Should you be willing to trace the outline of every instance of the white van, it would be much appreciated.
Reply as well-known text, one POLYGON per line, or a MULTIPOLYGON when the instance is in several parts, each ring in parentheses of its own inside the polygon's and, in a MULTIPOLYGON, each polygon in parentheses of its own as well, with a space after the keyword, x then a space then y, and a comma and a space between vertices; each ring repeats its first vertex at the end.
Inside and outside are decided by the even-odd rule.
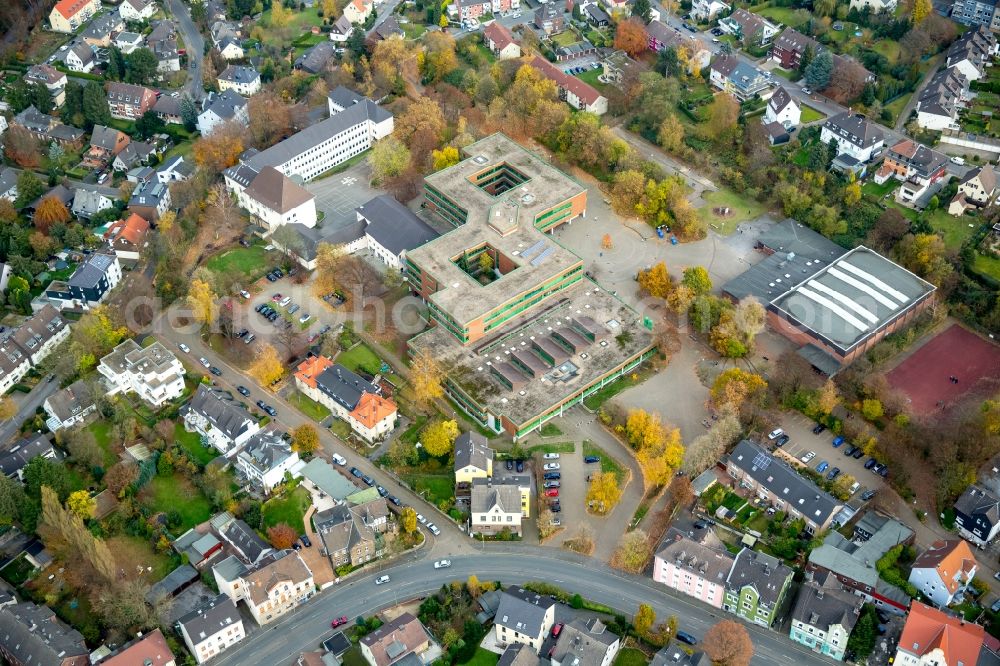
POLYGON ((860 487, 860 483, 856 481, 852 484, 852 485, 849 490, 849 495, 853 496, 859 489, 860 487))
POLYGON ((335 464, 343 466, 346 465, 346 459, 342 456, 338 454, 332 454, 331 458, 335 464))

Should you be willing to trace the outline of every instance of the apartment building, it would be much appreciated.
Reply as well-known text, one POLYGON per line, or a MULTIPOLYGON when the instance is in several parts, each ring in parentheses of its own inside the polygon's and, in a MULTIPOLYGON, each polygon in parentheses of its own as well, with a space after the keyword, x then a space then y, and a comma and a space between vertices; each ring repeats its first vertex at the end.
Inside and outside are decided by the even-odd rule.
POLYGON ((241 406, 233 402, 228 394, 224 395, 202 383, 190 401, 182 410, 186 430, 200 433, 209 444, 227 456, 232 456, 255 434, 260 430, 259 423, 241 406))
POLYGON ((370 442, 383 438, 391 432, 395 425, 397 410, 394 401, 381 395, 381 389, 344 367, 331 361, 325 357, 311 357, 299 365, 295 374, 296 385, 304 394, 328 408, 339 418, 347 422, 357 434, 370 442))
POLYGON ((49 21, 51 28, 54 32, 73 33, 101 9, 101 0, 59 0, 49 14, 49 21))
POLYGON ((709 529, 696 531, 697 539, 686 536, 675 528, 670 528, 654 556, 653 580, 721 610, 725 601, 726 580, 732 567, 735 558, 709 529))
POLYGON ((107 99, 112 117, 117 119, 136 120, 153 107, 156 101, 156 94, 152 89, 141 86, 116 82, 106 83, 107 99))
POLYGON ((176 628, 198 664, 204 663, 245 638, 245 630, 241 616, 235 602, 225 594, 220 594, 205 605, 177 619, 176 628))
POLYGON ((272 430, 261 430, 251 437, 236 457, 236 467, 252 484, 266 495, 270 494, 272 489, 284 481, 285 474, 291 471, 299 462, 298 453, 292 450, 290 444, 279 433, 272 430))
POLYGON ((159 407, 172 400, 181 396, 184 390, 184 369, 179 359, 160 342, 156 341, 145 347, 141 347, 132 339, 127 339, 121 343, 111 352, 101 359, 97 369, 99 373, 104 379, 108 395, 116 395, 120 393, 133 393, 153 407, 159 407))

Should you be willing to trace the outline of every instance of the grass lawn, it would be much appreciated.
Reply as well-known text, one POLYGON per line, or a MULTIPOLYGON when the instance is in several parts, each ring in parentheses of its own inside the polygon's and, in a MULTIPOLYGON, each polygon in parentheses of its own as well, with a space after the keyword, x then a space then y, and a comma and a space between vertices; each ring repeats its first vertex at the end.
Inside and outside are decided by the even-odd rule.
POLYGON ((247 276, 248 282, 252 282, 262 277, 271 267, 272 263, 269 259, 267 251, 260 245, 254 245, 247 248, 241 246, 229 249, 208 259, 206 267, 214 272, 225 273, 232 271, 238 271, 247 276))
POLYGON ((301 393, 296 392, 287 398, 287 401, 315 421, 320 422, 329 416, 331 412, 328 408, 318 403, 301 393))
POLYGON ((336 356, 335 361, 350 370, 355 371, 359 369, 373 375, 378 373, 382 365, 382 361, 375 352, 366 345, 362 343, 350 349, 342 352, 336 356))
POLYGON ((972 265, 973 270, 996 280, 1000 280, 1000 259, 989 257, 976 252, 972 265))
POLYGON ((566 30, 551 37, 551 41, 558 46, 569 46, 579 41, 577 38, 575 33, 570 30, 566 30))
POLYGON ((801 111, 801 116, 800 123, 805 124, 821 120, 827 117, 825 116, 827 115, 807 105, 803 105, 801 111))
POLYGON ((197 488, 181 475, 177 474, 170 477, 155 476, 142 491, 143 503, 153 511, 168 513, 176 510, 181 515, 181 524, 176 532, 181 533, 208 519, 211 515, 211 504, 201 493, 197 488))
POLYGON ((140 566, 144 569, 152 566, 152 571, 146 574, 148 580, 160 580, 174 569, 174 561, 169 555, 156 553, 150 544, 144 538, 123 535, 112 537, 107 540, 108 545, 119 567, 130 573, 137 570, 140 566))
POLYGON ((597 411, 606 402, 620 393, 634 385, 642 382, 652 373, 646 366, 637 371, 632 373, 638 375, 635 381, 631 379, 632 375, 622 377, 610 384, 606 385, 600 389, 589 395, 583 401, 585 406, 592 411, 597 411))
POLYGON ((543 427, 539 430, 539 434, 544 437, 558 436, 563 434, 563 431, 555 423, 549 422, 542 426, 543 427))
POLYGON ((423 496, 432 503, 437 505, 442 501, 449 501, 454 495, 454 477, 450 474, 411 473, 402 475, 403 480, 410 485, 414 492, 423 496))
POLYGON ((299 532, 304 528, 304 516, 311 502, 309 493, 303 487, 296 487, 293 492, 282 497, 269 500, 263 505, 262 512, 264 529, 284 522, 299 532))
POLYGON ((318 27, 322 25, 322 17, 318 16, 315 8, 308 8, 304 11, 290 10, 291 17, 286 26, 276 29, 271 26, 271 10, 269 9, 262 14, 260 24, 265 27, 263 41, 267 44, 279 47, 289 44, 291 39, 310 31, 313 26, 318 27), (290 36, 288 40, 282 38, 286 35, 290 36))
POLYGON ((424 25, 416 24, 412 23, 403 24, 401 27, 404 33, 406 39, 414 40, 419 38, 426 32, 426 28, 424 25))
POLYGON ((572 442, 557 442, 535 445, 527 448, 527 452, 532 454, 537 453, 573 453, 575 450, 575 444, 572 442))
POLYGON ((862 187, 862 193, 876 199, 881 200, 887 194, 893 191, 900 184, 894 179, 890 178, 880 185, 871 180, 865 183, 862 187))
POLYGON ((352 430, 349 424, 337 417, 330 426, 331 432, 340 439, 346 441, 351 435, 352 430))
POLYGON ((220 454, 214 449, 201 443, 201 436, 197 433, 191 433, 186 431, 181 423, 175 424, 175 438, 180 447, 197 463, 203 467, 213 460, 220 454))
POLYGON ((964 216, 960 217, 955 217, 947 213, 946 209, 940 208, 925 216, 927 221, 933 229, 943 237, 946 247, 957 251, 961 246, 975 231, 980 222, 964 216))
POLYGON ((872 46, 872 50, 884 56, 889 61, 890 65, 894 65, 898 61, 900 53, 900 47, 899 42, 888 39, 883 39, 878 41, 872 46))
POLYGON ((646 666, 648 660, 645 655, 641 650, 634 648, 626 648, 619 651, 615 659, 613 666, 646 666))
POLYGON ((102 420, 98 420, 86 427, 93 434, 97 444, 104 452, 105 468, 111 467, 117 460, 117 456, 112 449, 111 444, 111 436, 112 424, 108 421, 102 420))
POLYGON ((618 460, 611 456, 599 446, 588 440, 583 442, 583 452, 584 456, 598 456, 601 458, 600 465, 602 472, 614 474, 618 480, 619 485, 625 481, 625 470, 618 460))
POLYGON ((588 69, 576 77, 603 93, 610 87, 609 84, 599 81, 598 78, 603 72, 603 68, 599 69, 588 69))
POLYGON ((779 22, 785 25, 793 27, 798 27, 797 23, 794 19, 794 15, 795 9, 791 7, 768 7, 754 12, 773 21, 779 22))
POLYGON ((894 123, 897 120, 899 115, 903 110, 909 99, 910 95, 906 94, 898 98, 884 107, 884 109, 889 111, 892 115, 894 123))
POLYGON ((794 70, 786 70, 779 67, 775 67, 774 69, 770 70, 773 74, 790 81, 795 81, 798 77, 798 72, 794 70))
POLYGON ((34 569, 23 554, 13 560, 0 571, 0 577, 13 585, 18 586, 24 583, 30 576, 34 569))
POLYGON ((766 206, 754 200, 746 198, 727 188, 723 188, 716 191, 704 193, 703 198, 708 204, 697 211, 705 222, 722 235, 730 235, 739 224, 758 217, 766 211, 766 206), (712 211, 716 208, 730 208, 730 215, 723 217, 712 211))
POLYGON ((463 665, 476 666, 496 666, 500 656, 479 646, 469 661, 462 662, 463 665))

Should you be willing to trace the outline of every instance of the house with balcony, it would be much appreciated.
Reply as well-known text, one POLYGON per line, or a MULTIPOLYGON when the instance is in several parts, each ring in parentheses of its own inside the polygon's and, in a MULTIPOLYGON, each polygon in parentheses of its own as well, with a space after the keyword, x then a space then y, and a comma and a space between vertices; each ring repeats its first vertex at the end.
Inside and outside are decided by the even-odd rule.
POLYGON ((82 634, 60 620, 49 607, 28 602, 19 603, 11 598, 0 606, 0 655, 4 662, 16 666, 42 664, 54 666, 90 666, 89 651, 82 634))
POLYGON ((870 122, 862 115, 846 111, 830 117, 822 125, 820 140, 827 145, 836 141, 837 155, 842 162, 862 167, 880 155, 885 145, 884 134, 875 123, 870 122))
POLYGON ((494 619, 494 629, 496 645, 504 647, 515 644, 524 644, 529 646, 537 653, 541 649, 543 641, 548 637, 554 623, 556 600, 550 596, 544 596, 523 588, 512 586, 502 592, 494 619))
POLYGON ((317 531, 330 558, 334 568, 346 565, 357 567, 383 556, 385 544, 382 536, 389 528, 388 516, 389 512, 385 498, 378 497, 377 499, 357 505, 341 504, 315 514, 313 519, 317 531))
POLYGON ((101 251, 92 254, 78 266, 68 281, 54 281, 46 287, 45 296, 48 302, 60 309, 78 309, 87 310, 103 301, 107 295, 119 282, 122 276, 121 266, 117 257, 113 254, 101 251))
POLYGON ((670 48, 678 52, 682 50, 688 54, 688 71, 693 75, 698 75, 710 64, 712 53, 702 42, 673 28, 662 22, 654 19, 646 27, 649 49, 658 53, 670 48))
POLYGON ((99 15, 88 24, 81 34, 83 43, 95 49, 112 47, 112 38, 116 34, 125 30, 124 22, 116 9, 111 12, 99 15))
POLYGON ((691 8, 691 14, 697 21, 709 22, 715 20, 719 15, 730 11, 731 5, 721 0, 693 0, 691 8))
POLYGON ((96 412, 96 399, 88 385, 81 380, 78 380, 69 386, 54 393, 45 400, 43 407, 47 415, 46 424, 49 429, 54 432, 72 427, 82 422, 92 413, 96 412))
POLYGON ((529 64, 538 71, 542 76, 551 80, 555 83, 559 91, 560 98, 575 109, 601 115, 607 112, 607 99, 594 88, 577 77, 566 74, 563 70, 540 56, 534 56, 529 64))
POLYGON ((231 90, 244 97, 249 97, 260 91, 262 84, 260 74, 251 67, 239 65, 229 65, 217 78, 220 92, 231 90))
POLYGON ((209 93, 203 103, 203 110, 198 117, 198 128, 200 133, 206 136, 210 135, 219 127, 228 122, 236 122, 245 127, 249 125, 248 100, 230 89, 221 93, 209 93))
POLYGON ((473 480, 470 494, 470 533, 494 536, 503 533, 522 536, 522 510, 521 493, 517 485, 494 483, 487 479, 480 478, 473 480))
POLYGON ((715 608, 721 609, 725 601, 726 581, 735 559, 710 529, 696 532, 698 538, 689 537, 676 528, 670 528, 654 555, 653 580, 681 593, 695 598, 715 608))
POLYGON ((106 84, 107 98, 111 114, 113 118, 128 120, 137 120, 147 111, 151 109, 156 101, 156 94, 152 89, 142 86, 117 82, 110 82, 106 84))
POLYGON ((49 14, 49 23, 52 31, 63 33, 73 33, 97 13, 101 8, 101 0, 59 0, 49 14))
POLYGON ((970 98, 969 81, 957 66, 938 71, 920 92, 916 106, 917 116, 916 121, 920 127, 933 130, 958 129, 958 114, 970 98))
POLYGON ((917 557, 912 566, 909 581, 924 597, 937 606, 944 607, 956 602, 960 602, 978 570, 978 565, 974 554, 967 541, 960 539, 936 540, 929 548, 917 557))
POLYGON ((284 439, 281 434, 272 430, 261 430, 251 437, 236 457, 236 467, 257 489, 262 490, 265 495, 269 495, 273 489, 284 481, 286 473, 291 473, 292 469, 300 462, 298 453, 292 450, 289 442, 284 439))
POLYGON ((518 58, 521 56, 521 50, 519 45, 515 40, 509 29, 496 21, 492 21, 483 31, 483 37, 484 43, 497 59, 504 60, 518 58))
POLYGON ((243 601, 247 606, 254 620, 261 626, 271 623, 298 607, 312 596, 316 589, 312 572, 296 551, 286 550, 271 553, 257 563, 238 571, 234 580, 219 584, 220 591, 226 591, 234 602, 243 601))
POLYGON ((578 618, 564 624, 549 655, 551 666, 611 666, 621 647, 620 637, 609 630, 599 618, 582 619, 578 618))
POLYGON ((171 201, 170 190, 166 184, 151 180, 137 185, 129 199, 127 207, 130 212, 138 215, 144 219, 154 222, 160 218, 169 209, 171 201))
POLYGON ((951 44, 946 55, 945 67, 958 69, 969 81, 978 80, 987 76, 986 69, 993 65, 994 59, 998 54, 998 44, 995 34, 981 25, 965 32, 951 44))
POLYGON ((132 339, 127 339, 121 343, 111 352, 102 358, 97 369, 104 380, 108 395, 134 393, 141 399, 155 408, 161 407, 166 403, 181 396, 184 391, 184 369, 179 359, 158 340, 148 346, 141 347, 132 339))
POLYGON ((777 35, 779 27, 766 19, 743 8, 739 8, 729 15, 719 21, 718 27, 726 33, 732 35, 747 45, 761 46, 766 45, 777 35))
POLYGON ((960 183, 957 196, 962 197, 967 202, 978 207, 984 207, 994 200, 998 191, 996 173, 993 167, 988 164, 968 171, 960 183))
POLYGON ((800 589, 792 610, 790 636, 792 640, 838 661, 844 660, 848 639, 859 617, 863 599, 844 588, 834 576, 828 574, 822 583, 816 580, 806 582, 800 589))
POLYGON ((258 422, 240 405, 235 402, 230 394, 217 391, 202 383, 187 405, 182 409, 185 429, 190 432, 197 432, 202 435, 207 443, 228 457, 232 457, 254 435, 261 429, 258 422))
POLYGON ((723 608, 750 622, 768 627, 774 623, 779 609, 790 587, 794 572, 779 559, 770 555, 744 547, 736 557, 725 583, 726 591, 723 608))
POLYGON ((120 260, 126 260, 137 261, 140 257, 150 225, 146 220, 136 213, 131 213, 125 218, 113 222, 103 234, 104 239, 120 260))
POLYGON ((40 84, 48 90, 56 107, 61 107, 65 101, 65 88, 68 80, 66 74, 45 63, 30 66, 25 76, 25 81, 32 84, 40 84))
POLYGON ((948 157, 912 140, 904 139, 887 150, 882 164, 874 177, 876 183, 881 184, 892 178, 902 183, 896 194, 896 200, 904 204, 921 207, 933 192, 938 190, 950 177, 947 173, 948 157))
POLYGON ((121 151, 125 149, 131 141, 129 136, 119 130, 101 125, 95 125, 92 132, 90 146, 83 159, 83 164, 89 168, 96 169, 102 169, 108 166, 121 151))
POLYGON ((52 444, 51 435, 38 433, 20 438, 11 444, 4 452, 0 453, 0 473, 9 478, 23 482, 23 469, 34 459, 40 457, 52 460, 58 459, 57 453, 52 444))
POLYGON ((731 95, 741 103, 756 98, 767 99, 770 95, 770 82, 761 70, 745 62, 734 55, 721 55, 712 62, 710 72, 710 81, 713 86, 731 95))
POLYGON ((787 130, 798 126, 801 119, 801 108, 797 101, 789 94, 785 87, 778 85, 768 102, 763 119, 763 124, 777 123, 787 130))
POLYGON ((782 68, 788 70, 798 70, 803 58, 808 52, 814 56, 825 48, 814 39, 803 34, 792 28, 786 28, 774 41, 770 54, 771 59, 779 63, 782 68))

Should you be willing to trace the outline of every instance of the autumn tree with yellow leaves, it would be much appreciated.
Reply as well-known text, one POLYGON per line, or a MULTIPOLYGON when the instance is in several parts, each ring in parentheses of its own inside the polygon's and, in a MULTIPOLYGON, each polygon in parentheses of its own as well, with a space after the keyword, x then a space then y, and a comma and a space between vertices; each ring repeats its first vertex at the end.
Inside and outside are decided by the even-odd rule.
POLYGON ((425 427, 421 434, 421 442, 428 455, 435 457, 440 457, 450 454, 454 447, 454 443, 459 433, 458 423, 454 420, 437 420, 425 427))
POLYGON ((195 320, 203 325, 208 325, 215 321, 218 312, 217 297, 210 286, 206 281, 196 278, 191 283, 187 297, 187 302, 192 311, 192 315, 195 320))
POLYGON ((265 343, 259 347, 257 356, 248 370, 249 374, 263 387, 269 387, 284 375, 285 369, 283 364, 277 352, 273 346, 265 343))
POLYGON ((766 379, 757 374, 737 368, 730 368, 719 375, 714 382, 710 390, 710 398, 713 405, 720 409, 727 406, 738 411, 744 403, 756 401, 762 397, 767 387, 766 379))
POLYGON ((646 293, 655 298, 666 299, 670 293, 673 286, 671 277, 664 262, 660 261, 648 269, 640 271, 638 275, 638 282, 641 289, 646 293))
POLYGON ((443 386, 444 374, 443 370, 436 360, 426 354, 420 354, 414 359, 410 368, 410 380, 417 400, 421 405, 426 407, 443 396, 444 392, 443 386))
POLYGON ((600 471, 593 474, 589 484, 586 498, 590 509, 594 512, 603 515, 612 510, 620 499, 622 490, 614 473, 600 471))

